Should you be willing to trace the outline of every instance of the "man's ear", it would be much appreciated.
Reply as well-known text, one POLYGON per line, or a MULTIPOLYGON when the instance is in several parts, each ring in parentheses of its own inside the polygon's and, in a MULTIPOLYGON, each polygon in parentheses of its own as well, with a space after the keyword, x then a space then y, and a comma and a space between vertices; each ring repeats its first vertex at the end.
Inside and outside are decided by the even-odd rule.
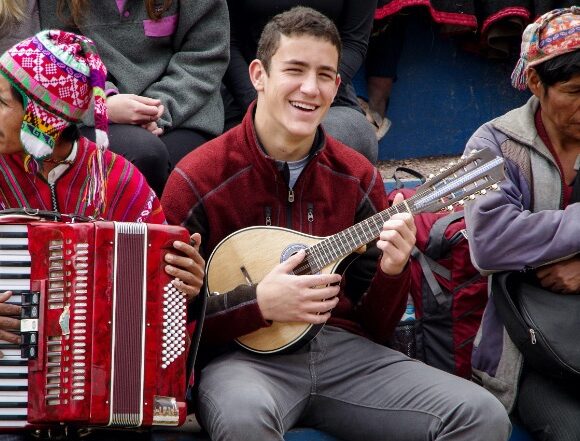
POLYGON ((335 91, 334 95, 336 98, 337 92, 338 94, 339 87, 341 83, 341 78, 340 74, 338 74, 336 75, 335 84, 335 91))
POLYGON ((527 85, 529 89, 536 97, 541 98, 541 92, 544 87, 541 81, 540 77, 537 72, 534 68, 529 68, 527 74, 527 85))
POLYGON ((250 79, 254 87, 258 92, 263 91, 264 85, 264 79, 267 74, 264 66, 260 60, 254 59, 249 66, 249 73, 250 79))

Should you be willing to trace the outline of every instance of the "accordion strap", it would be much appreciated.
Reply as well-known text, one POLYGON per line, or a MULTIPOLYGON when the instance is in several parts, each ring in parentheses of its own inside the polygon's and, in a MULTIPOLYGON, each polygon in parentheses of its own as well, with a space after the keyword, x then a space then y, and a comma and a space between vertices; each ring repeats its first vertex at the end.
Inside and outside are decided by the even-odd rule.
POLYGON ((0 218, 7 216, 24 216, 47 220, 69 222, 88 222, 95 219, 86 216, 75 214, 65 214, 54 211, 34 209, 22 207, 20 208, 13 208, 2 210, 0 210, 0 218))

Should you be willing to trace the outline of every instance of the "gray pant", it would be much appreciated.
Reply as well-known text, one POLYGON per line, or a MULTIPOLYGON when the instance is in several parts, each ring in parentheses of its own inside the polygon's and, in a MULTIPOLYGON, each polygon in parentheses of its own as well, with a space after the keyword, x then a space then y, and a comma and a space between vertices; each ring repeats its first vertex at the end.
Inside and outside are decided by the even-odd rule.
POLYGON ((199 419, 214 441, 283 440, 283 433, 297 425, 316 428, 345 440, 441 440, 482 441, 507 440, 510 433, 510 422, 502 405, 489 393, 475 384, 408 358, 400 353, 337 328, 326 326, 310 344, 293 354, 268 356, 255 355, 241 350, 227 354, 211 362, 202 372, 199 389, 199 419))

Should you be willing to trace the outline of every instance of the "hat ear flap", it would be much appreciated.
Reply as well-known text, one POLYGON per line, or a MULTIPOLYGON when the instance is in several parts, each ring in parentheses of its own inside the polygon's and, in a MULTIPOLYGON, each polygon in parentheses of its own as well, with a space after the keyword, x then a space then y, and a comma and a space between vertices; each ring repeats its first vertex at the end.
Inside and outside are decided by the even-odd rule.
POLYGON ((44 118, 38 113, 43 111, 38 107, 34 101, 30 100, 25 108, 23 121, 21 125, 20 138, 24 150, 35 158, 41 160, 51 155, 56 143, 55 135, 66 124, 54 116, 51 121, 46 121, 51 115, 46 112, 44 118))

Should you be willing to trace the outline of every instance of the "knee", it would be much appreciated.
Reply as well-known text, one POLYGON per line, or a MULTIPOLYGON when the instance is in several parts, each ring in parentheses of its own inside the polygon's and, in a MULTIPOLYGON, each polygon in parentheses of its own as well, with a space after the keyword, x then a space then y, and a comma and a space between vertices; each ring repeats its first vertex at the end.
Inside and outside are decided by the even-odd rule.
POLYGON ((357 151, 365 156, 371 163, 376 164, 378 157, 378 141, 373 128, 364 115, 353 108, 338 106, 330 109, 322 124, 327 133, 341 142, 357 151))
POLYGON ((506 410, 502 404, 489 392, 481 388, 466 396, 462 408, 459 413, 462 414, 462 420, 460 424, 467 429, 472 428, 474 435, 471 439, 479 439, 503 441, 508 440, 511 430, 511 423, 506 410))
POLYGON ((276 409, 276 403, 271 397, 255 388, 237 387, 230 392, 222 390, 209 392, 200 390, 198 398, 198 405, 200 422, 210 435, 210 439, 230 439, 234 440, 249 439, 259 439, 254 437, 258 434, 271 433, 278 433, 283 434, 283 425, 276 409))
POLYGON ((149 185, 155 192, 160 197, 169 174, 169 154, 165 145, 161 139, 157 136, 152 134, 144 128, 137 126, 112 124, 109 129, 110 150, 124 157, 129 161, 142 173, 149 185))

